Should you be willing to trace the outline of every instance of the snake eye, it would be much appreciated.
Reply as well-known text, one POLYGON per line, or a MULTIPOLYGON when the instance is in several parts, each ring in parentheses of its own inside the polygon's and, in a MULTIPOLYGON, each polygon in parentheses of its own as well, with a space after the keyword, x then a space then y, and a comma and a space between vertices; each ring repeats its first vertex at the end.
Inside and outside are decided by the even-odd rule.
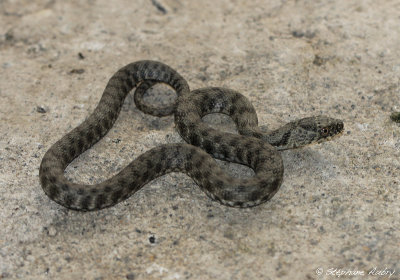
POLYGON ((329 129, 327 128, 323 128, 321 129, 321 133, 323 136, 327 136, 329 133, 329 129))

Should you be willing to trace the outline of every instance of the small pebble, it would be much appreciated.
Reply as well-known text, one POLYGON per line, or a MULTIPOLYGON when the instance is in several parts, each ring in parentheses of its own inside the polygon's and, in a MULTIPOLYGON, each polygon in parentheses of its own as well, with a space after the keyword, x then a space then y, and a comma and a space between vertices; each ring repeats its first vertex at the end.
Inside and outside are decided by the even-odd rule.
POLYGON ((37 112, 40 113, 46 113, 47 112, 45 108, 41 106, 37 106, 36 109, 37 112))
POLYGON ((313 64, 319 66, 323 65, 325 63, 325 59, 324 59, 321 57, 317 55, 314 57, 314 59, 313 64))
POLYGON ((395 123, 400 123, 400 112, 396 112, 392 113, 390 117, 392 121, 397 122, 395 123))
POLYGON ((53 237, 57 234, 57 230, 52 226, 49 226, 48 229, 48 235, 52 237, 53 237))
POLYGON ((83 69, 74 69, 69 72, 71 74, 82 74, 86 71, 83 69))

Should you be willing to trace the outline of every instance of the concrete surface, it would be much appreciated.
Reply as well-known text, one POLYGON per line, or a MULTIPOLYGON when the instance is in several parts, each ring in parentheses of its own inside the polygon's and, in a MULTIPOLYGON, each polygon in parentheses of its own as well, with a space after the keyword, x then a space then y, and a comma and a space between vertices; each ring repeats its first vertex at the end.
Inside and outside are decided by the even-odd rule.
MULTIPOLYGON (((400 110, 400 1, 240 1, 126 0, 106 1, 0 0, 0 151, 0 279, 322 279, 390 279, 400 279, 400 215, 399 190, 400 126, 390 120, 390 112, 400 110), (140 59, 160 60, 177 69, 188 81, 192 89, 208 86, 225 86, 240 91, 252 101, 259 115, 260 123, 274 128, 292 119, 319 114, 343 118, 346 133, 333 141, 283 153, 286 174, 281 189, 270 202, 252 209, 231 209, 212 201, 184 174, 172 174, 153 181, 125 202, 99 212, 83 213, 67 210, 48 199, 41 189, 38 178, 38 168, 45 151, 65 133, 83 121, 95 107, 109 78, 120 67, 140 59)), ((72 180, 88 183, 99 182, 111 176, 143 152, 157 145, 182 141, 175 130, 172 116, 160 119, 145 115, 136 109, 131 96, 126 101, 121 115, 112 131, 98 144, 67 167, 67 175, 72 180)), ((223 118, 209 117, 214 125, 232 129, 232 122, 223 118)), ((235 172, 231 165, 225 164, 229 172, 235 172)))

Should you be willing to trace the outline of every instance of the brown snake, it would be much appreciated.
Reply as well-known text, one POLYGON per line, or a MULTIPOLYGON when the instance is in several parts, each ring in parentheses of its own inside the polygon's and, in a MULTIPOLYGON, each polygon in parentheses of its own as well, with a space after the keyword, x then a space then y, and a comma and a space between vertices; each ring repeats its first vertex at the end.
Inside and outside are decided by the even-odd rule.
POLYGON ((45 193, 54 201, 68 208, 78 210, 96 210, 111 206, 127 198, 153 179, 170 172, 183 172, 190 176, 208 196, 228 206, 241 207, 255 206, 268 200, 276 193, 282 183, 284 167, 279 150, 289 149, 327 140, 343 131, 343 121, 323 116, 310 117, 291 122, 274 131, 263 132, 259 127, 256 112, 249 100, 241 94, 232 90, 223 88, 205 88, 191 91, 185 79, 173 69, 163 63, 152 61, 138 61, 121 68, 111 77, 95 110, 83 123, 57 141, 45 154, 42 160, 39 171, 40 182, 45 193), (165 144, 145 152, 114 176, 98 184, 92 185, 83 185, 70 182, 64 175, 65 168, 77 157, 102 138, 112 127, 118 116, 126 96, 136 86, 135 103, 143 112, 158 116, 174 114, 176 126, 180 134, 189 144, 165 144), (176 103, 162 108, 157 108, 143 103, 143 96, 147 89, 157 82, 166 83, 172 87, 178 95, 176 103), (220 131, 212 128, 202 122, 201 117, 211 113, 221 113, 229 115, 236 124, 239 135, 220 131), (223 171, 212 157, 245 165, 255 170, 255 176, 244 179, 234 178, 223 171))

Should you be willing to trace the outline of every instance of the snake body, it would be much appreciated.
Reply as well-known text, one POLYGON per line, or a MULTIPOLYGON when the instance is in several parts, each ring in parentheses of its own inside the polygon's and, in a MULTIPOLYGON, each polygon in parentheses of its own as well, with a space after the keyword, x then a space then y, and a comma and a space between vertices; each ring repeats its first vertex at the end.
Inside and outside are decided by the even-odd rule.
POLYGON ((238 92, 224 88, 204 88, 191 91, 185 79, 171 67, 160 62, 152 61, 138 61, 121 68, 111 77, 95 110, 84 122, 57 141, 44 155, 39 170, 39 177, 44 192, 54 201, 68 208, 82 211, 97 210, 111 206, 127 198, 156 177, 172 172, 183 172, 190 176, 209 197, 226 205, 236 207, 248 207, 255 206, 268 200, 277 192, 282 182, 284 169, 282 159, 279 150, 301 147, 311 143, 325 141, 343 131, 343 121, 321 116, 306 118, 289 123, 274 131, 262 131, 258 126, 257 115, 254 108, 247 98, 238 92), (158 116, 174 114, 176 126, 180 135, 189 143, 165 144, 145 152, 114 176, 98 184, 92 185, 84 185, 71 182, 64 176, 64 170, 73 160, 102 138, 112 127, 118 116, 125 98, 132 88, 136 88, 134 99, 137 107, 146 113, 158 116), (145 104, 143 96, 149 87, 158 82, 167 84, 175 90, 178 96, 176 103, 160 108, 145 104), (236 124, 239 134, 233 134, 216 130, 206 125, 200 118, 209 113, 223 113, 229 115, 236 124), (219 167, 214 158, 246 165, 254 170, 256 175, 251 178, 240 179, 230 176, 219 167))

